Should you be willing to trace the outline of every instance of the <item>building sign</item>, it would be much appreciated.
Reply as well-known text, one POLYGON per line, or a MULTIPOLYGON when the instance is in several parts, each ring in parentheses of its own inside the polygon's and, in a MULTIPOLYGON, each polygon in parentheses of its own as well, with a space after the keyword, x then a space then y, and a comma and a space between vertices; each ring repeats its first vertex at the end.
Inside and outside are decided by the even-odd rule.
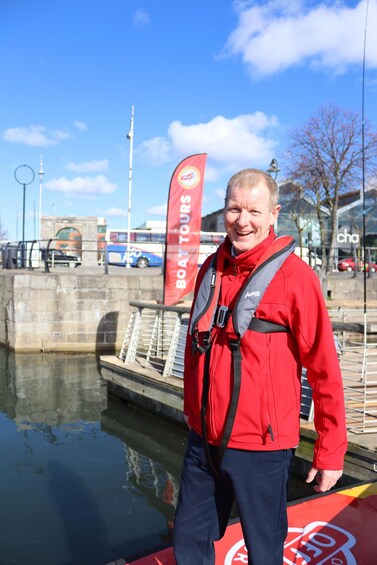
POLYGON ((337 238, 338 243, 341 244, 345 244, 343 243, 358 245, 360 240, 360 238, 359 234, 352 234, 347 232, 346 228, 345 227, 343 232, 338 233, 337 238))

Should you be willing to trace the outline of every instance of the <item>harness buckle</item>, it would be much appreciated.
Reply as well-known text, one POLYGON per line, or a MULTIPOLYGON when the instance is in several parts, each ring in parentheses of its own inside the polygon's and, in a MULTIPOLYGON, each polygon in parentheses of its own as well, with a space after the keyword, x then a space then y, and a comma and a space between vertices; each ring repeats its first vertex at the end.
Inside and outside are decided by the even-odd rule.
POLYGON ((220 306, 218 309, 217 313, 216 322, 216 326, 221 328, 224 327, 227 321, 229 308, 226 306, 220 306))
POLYGON ((194 354, 198 352, 202 354, 202 353, 206 353, 209 349, 211 345, 211 336, 210 332, 203 332, 202 339, 202 345, 200 345, 199 333, 197 330, 193 333, 192 346, 192 353, 194 354))
POLYGON ((240 346, 241 339, 240 336, 234 336, 230 337, 229 338, 229 345, 232 351, 234 352, 238 350, 240 346))
POLYGON ((203 332, 203 344, 204 348, 208 348, 210 344, 211 339, 211 335, 210 332, 203 332))

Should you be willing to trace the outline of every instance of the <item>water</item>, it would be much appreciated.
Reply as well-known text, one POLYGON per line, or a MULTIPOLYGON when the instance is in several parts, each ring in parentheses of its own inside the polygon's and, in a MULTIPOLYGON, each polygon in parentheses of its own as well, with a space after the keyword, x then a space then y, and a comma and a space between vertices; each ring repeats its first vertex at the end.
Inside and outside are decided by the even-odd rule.
MULTIPOLYGON (((181 464, 187 437, 186 431, 109 397, 105 383, 101 378, 95 355, 31 354, 12 354, 0 348, 0 564, 57 565, 104 565, 118 558, 130 556, 170 541, 174 511, 178 490, 181 464)), ((312 494, 312 490, 304 486, 302 480, 293 484, 289 498, 312 494)))
POLYGON ((186 435, 185 431, 139 411, 108 399, 106 386, 99 375, 95 355, 15 355, 0 349, 0 501, 0 564, 57 565, 103 565, 119 557, 139 552, 145 547, 160 545, 169 538, 186 435))

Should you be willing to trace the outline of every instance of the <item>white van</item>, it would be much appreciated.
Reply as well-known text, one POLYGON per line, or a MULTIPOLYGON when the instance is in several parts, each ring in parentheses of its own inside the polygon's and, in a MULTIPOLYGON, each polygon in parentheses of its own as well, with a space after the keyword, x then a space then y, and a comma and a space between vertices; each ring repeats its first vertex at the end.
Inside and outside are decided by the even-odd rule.
POLYGON ((309 251, 308 247, 296 247, 295 250, 295 254, 302 258, 303 261, 311 266, 317 268, 315 269, 320 269, 322 265, 322 259, 321 259, 312 251, 309 255, 309 251))

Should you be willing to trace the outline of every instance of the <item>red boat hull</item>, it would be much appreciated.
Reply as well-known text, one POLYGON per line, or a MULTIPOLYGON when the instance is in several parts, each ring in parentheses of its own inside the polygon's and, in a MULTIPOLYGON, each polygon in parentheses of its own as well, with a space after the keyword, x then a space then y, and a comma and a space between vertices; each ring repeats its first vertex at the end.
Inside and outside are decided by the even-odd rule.
MULTIPOLYGON (((377 565, 377 481, 315 497, 294 504, 288 507, 289 529, 284 552, 284 565, 377 565)), ((228 526, 225 536, 216 545, 216 565, 238 565, 247 563, 247 553, 244 545, 240 524, 237 522, 228 526)), ((132 565, 175 565, 172 547, 165 549, 128 563, 132 565)))

